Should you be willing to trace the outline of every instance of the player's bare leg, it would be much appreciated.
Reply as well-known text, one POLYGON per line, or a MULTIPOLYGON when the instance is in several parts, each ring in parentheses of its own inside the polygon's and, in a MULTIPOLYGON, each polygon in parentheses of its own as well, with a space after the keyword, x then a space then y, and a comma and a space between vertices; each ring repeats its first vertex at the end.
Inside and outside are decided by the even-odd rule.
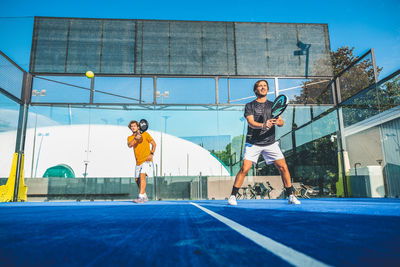
POLYGON ((275 161, 274 160, 274 164, 280 173, 282 180, 283 183, 285 188, 288 188, 292 186, 291 181, 290 173, 286 163, 285 159, 280 159, 275 161))
POLYGON ((283 185, 284 183, 285 190, 288 196, 288 200, 289 204, 301 204, 301 202, 294 196, 292 188, 290 173, 287 166, 285 159, 282 159, 274 161, 274 164, 279 171, 282 179, 283 185))
POLYGON ((140 173, 139 179, 138 177, 136 180, 137 185, 138 183, 139 191, 139 197, 133 200, 133 202, 138 203, 143 203, 147 201, 149 201, 148 200, 147 196, 145 192, 146 184, 146 173, 140 173))
POLYGON ((245 177, 251 168, 253 163, 254 162, 244 159, 243 162, 242 166, 236 176, 235 180, 234 185, 236 188, 240 188, 242 185, 245 177))
POLYGON ((146 173, 140 173, 139 189, 139 193, 141 194, 145 194, 146 184, 146 173))
POLYGON ((244 179, 247 174, 251 168, 253 163, 254 162, 244 159, 243 162, 242 166, 236 176, 234 184, 232 191, 230 198, 229 196, 228 204, 233 205, 237 205, 236 196, 240 187, 242 186, 244 179))

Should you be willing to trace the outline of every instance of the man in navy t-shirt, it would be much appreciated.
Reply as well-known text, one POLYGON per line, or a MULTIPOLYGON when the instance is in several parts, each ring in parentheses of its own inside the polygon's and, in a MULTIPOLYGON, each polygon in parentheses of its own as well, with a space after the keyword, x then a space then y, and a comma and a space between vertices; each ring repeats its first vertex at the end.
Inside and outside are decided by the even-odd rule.
POLYGON ((229 205, 237 205, 236 196, 240 187, 243 183, 245 177, 252 166, 253 163, 256 163, 260 154, 263 156, 267 164, 274 164, 280 172, 285 189, 288 196, 288 204, 301 204, 294 195, 292 188, 290 174, 284 157, 275 138, 275 125, 281 127, 284 123, 280 115, 277 119, 273 119, 271 112, 272 106, 272 102, 267 100, 268 86, 268 82, 265 80, 260 80, 255 83, 253 90, 257 98, 253 101, 246 104, 244 115, 248 123, 248 128, 247 132, 244 156, 242 167, 237 174, 231 194, 228 201, 229 205))

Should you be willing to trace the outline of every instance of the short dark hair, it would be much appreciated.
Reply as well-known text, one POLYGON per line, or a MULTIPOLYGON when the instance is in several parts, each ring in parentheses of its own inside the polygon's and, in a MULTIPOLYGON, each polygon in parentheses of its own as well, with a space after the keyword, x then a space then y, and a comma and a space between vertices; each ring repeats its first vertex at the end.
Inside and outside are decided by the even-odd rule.
POLYGON ((135 120, 131 120, 133 121, 130 121, 129 125, 128 123, 128 128, 131 128, 131 125, 134 124, 136 124, 139 128, 139 123, 135 120))
POLYGON ((253 90, 255 92, 260 82, 264 82, 268 85, 267 86, 269 90, 269 85, 267 80, 262 80, 264 79, 256 81, 254 85, 253 90))

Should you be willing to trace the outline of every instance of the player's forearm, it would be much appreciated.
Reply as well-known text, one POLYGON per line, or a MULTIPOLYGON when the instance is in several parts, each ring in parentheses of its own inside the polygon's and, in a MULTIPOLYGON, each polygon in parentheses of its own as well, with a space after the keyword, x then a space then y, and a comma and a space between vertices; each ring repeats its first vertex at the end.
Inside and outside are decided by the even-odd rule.
POLYGON ((257 129, 262 129, 263 125, 263 123, 261 123, 253 121, 248 121, 248 124, 250 128, 257 129))

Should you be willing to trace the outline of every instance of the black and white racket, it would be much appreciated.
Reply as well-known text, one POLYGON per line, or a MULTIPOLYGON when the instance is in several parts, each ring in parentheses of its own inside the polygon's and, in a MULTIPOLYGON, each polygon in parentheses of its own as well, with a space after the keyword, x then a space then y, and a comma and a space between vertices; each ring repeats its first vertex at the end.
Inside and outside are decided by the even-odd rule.
POLYGON ((282 114, 288 105, 288 100, 286 96, 284 95, 279 95, 275 100, 273 103, 271 112, 273 119, 275 119, 282 114))
POLYGON ((146 131, 147 131, 149 125, 148 124, 147 120, 145 119, 141 119, 139 123, 139 132, 142 133, 146 131))

